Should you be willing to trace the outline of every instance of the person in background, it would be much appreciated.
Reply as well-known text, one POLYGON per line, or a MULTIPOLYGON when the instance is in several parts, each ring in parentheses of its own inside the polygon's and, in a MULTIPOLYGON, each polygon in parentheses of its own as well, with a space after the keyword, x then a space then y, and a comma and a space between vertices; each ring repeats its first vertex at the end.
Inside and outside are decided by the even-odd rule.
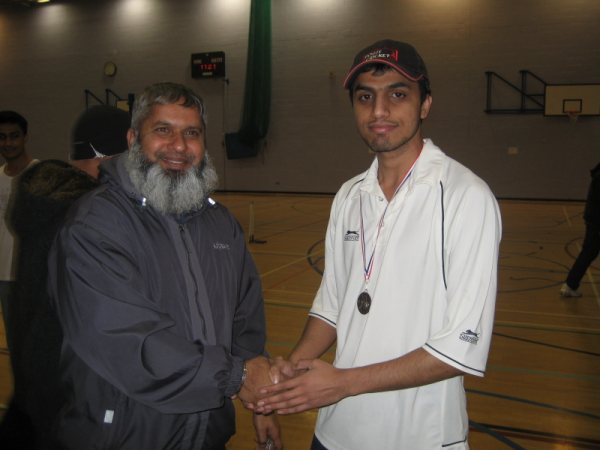
POLYGON ((312 448, 337 450, 368 449, 468 449, 468 424, 463 374, 484 375, 492 333, 497 284, 497 270, 501 223, 497 201, 486 184, 471 171, 447 156, 429 139, 423 139, 421 124, 429 116, 432 100, 428 73, 423 59, 410 44, 383 39, 358 52, 343 84, 349 91, 359 134, 375 156, 369 170, 344 183, 334 199, 325 241, 325 271, 302 336, 286 362, 279 361, 280 372, 300 375, 261 390, 266 397, 249 406, 266 413, 289 414, 320 407, 312 448), (318 359, 336 342, 336 355, 333 365, 318 359))
POLYGON ((565 283, 561 286, 560 293, 562 297, 579 297, 582 295, 579 289, 581 281, 587 270, 600 252, 600 162, 590 171, 592 179, 588 191, 583 216, 585 223, 585 234, 581 250, 569 272, 565 283))
MULTIPOLYGON (((28 122, 22 115, 14 111, 6 110, 0 112, 0 154, 5 161, 0 167, 0 303, 8 349, 12 348, 11 337, 13 330, 9 301, 14 287, 16 265, 14 261, 17 251, 18 243, 13 236, 13 232, 6 223, 5 219, 9 211, 9 202, 13 187, 21 173, 36 162, 27 152, 26 145, 28 138, 28 122)), ((3 422, 12 424, 10 429, 4 426, 0 426, 0 444, 8 432, 12 435, 14 429, 29 429, 31 425, 27 416, 12 402, 3 417, 3 422)))
POLYGON ((10 302, 12 331, 10 351, 14 385, 14 396, 7 416, 13 416, 12 408, 17 408, 25 415, 30 426, 7 422, 3 424, 5 440, 0 437, 1 448, 19 448, 18 442, 29 441, 28 449, 54 449, 52 427, 64 400, 59 374, 59 359, 62 340, 62 333, 58 319, 51 305, 46 286, 48 269, 47 262, 49 249, 67 211, 74 201, 98 186, 98 167, 102 161, 127 149, 126 135, 131 119, 127 112, 108 105, 96 105, 86 110, 75 120, 71 138, 72 146, 68 162, 57 160, 45 160, 31 167, 22 174, 15 186, 11 200, 11 211, 7 219, 20 243, 16 262, 17 266, 15 286, 10 302))
MULTIPOLYGON (((237 396, 243 401, 256 401, 258 387, 271 383, 269 360, 264 356, 266 339, 263 299, 260 278, 246 246, 242 228, 228 210, 209 196, 217 185, 217 175, 206 150, 205 106, 191 89, 176 83, 158 83, 147 87, 134 103, 131 127, 127 134, 129 151, 102 164, 101 186, 80 200, 69 212, 49 255, 49 290, 64 333, 61 363, 68 396, 59 418, 58 441, 66 450, 88 448, 90 443, 103 448, 132 449, 223 449, 235 430, 235 413, 232 397, 237 396)), ((283 446, 275 416, 254 415, 258 441, 279 449, 283 446)))
POLYGON ((12 234, 5 222, 10 197, 15 180, 28 167, 36 162, 27 152, 26 145, 28 138, 28 122, 23 116, 14 111, 0 111, 0 154, 5 162, 0 167, 0 212, 1 216, 0 225, 0 298, 6 331, 9 327, 9 314, 7 301, 14 279, 15 268, 13 262, 15 242, 12 234))

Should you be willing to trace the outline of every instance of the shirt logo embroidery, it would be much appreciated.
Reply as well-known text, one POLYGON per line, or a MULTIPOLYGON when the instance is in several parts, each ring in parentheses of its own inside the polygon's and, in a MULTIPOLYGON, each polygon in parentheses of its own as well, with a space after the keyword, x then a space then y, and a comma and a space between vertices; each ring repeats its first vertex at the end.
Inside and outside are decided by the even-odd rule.
POLYGON ((218 250, 229 250, 230 248, 229 244, 217 242, 214 242, 213 245, 213 249, 218 250))
POLYGON ((344 241, 359 241, 359 233, 356 231, 354 231, 348 230, 345 235, 344 237, 344 241))
POLYGON ((460 334, 459 339, 469 343, 472 344, 476 345, 478 342, 479 338, 479 334, 472 331, 468 329, 460 334))

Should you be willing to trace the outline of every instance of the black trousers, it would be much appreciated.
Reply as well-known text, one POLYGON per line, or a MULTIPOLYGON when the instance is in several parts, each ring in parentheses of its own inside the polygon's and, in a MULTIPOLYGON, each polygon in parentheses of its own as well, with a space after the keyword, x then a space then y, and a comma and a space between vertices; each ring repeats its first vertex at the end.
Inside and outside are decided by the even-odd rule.
POLYGON ((321 444, 321 443, 314 434, 313 436, 313 439, 311 445, 310 450, 327 450, 327 448, 321 444))
POLYGON ((566 280, 566 284, 572 289, 578 289, 581 281, 586 271, 591 264, 600 252, 600 224, 592 224, 588 223, 586 226, 586 230, 581 251, 574 263, 570 271, 566 280))

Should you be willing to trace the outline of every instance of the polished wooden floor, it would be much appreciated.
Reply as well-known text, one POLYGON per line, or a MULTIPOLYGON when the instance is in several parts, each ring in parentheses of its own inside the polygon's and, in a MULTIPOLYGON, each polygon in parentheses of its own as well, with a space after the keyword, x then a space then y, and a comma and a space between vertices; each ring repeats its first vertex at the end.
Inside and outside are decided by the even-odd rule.
MULTIPOLYGON (((551 449, 555 450, 600 448, 600 259, 590 268, 582 285, 583 298, 565 300, 559 296, 558 290, 581 244, 584 228, 582 217, 583 204, 575 202, 500 201, 504 228, 501 249, 499 289, 494 337, 486 377, 465 377, 471 422, 470 445, 473 450, 528 449, 551 449)), ((259 195, 222 193, 215 196, 231 209, 249 235, 251 251, 261 272, 265 298, 268 329, 268 350, 273 355, 286 355, 300 334, 309 308, 320 281, 323 264, 323 240, 332 197, 312 195, 259 195)), ((316 414, 312 411, 280 418, 286 450, 308 449, 316 414)), ((229 444, 228 450, 246 450, 255 447, 250 413, 238 408, 238 433, 229 444)), ((7 352, 0 352, 0 403, 5 404, 10 396, 11 384, 7 352)))

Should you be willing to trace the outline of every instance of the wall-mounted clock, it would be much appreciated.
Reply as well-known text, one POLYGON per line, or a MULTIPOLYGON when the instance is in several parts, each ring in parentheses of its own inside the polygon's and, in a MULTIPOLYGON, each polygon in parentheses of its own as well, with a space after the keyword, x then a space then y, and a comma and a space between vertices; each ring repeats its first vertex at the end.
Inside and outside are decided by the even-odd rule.
POLYGON ((115 63, 111 61, 109 61, 104 64, 103 72, 105 76, 111 77, 115 76, 117 71, 117 67, 115 63))

